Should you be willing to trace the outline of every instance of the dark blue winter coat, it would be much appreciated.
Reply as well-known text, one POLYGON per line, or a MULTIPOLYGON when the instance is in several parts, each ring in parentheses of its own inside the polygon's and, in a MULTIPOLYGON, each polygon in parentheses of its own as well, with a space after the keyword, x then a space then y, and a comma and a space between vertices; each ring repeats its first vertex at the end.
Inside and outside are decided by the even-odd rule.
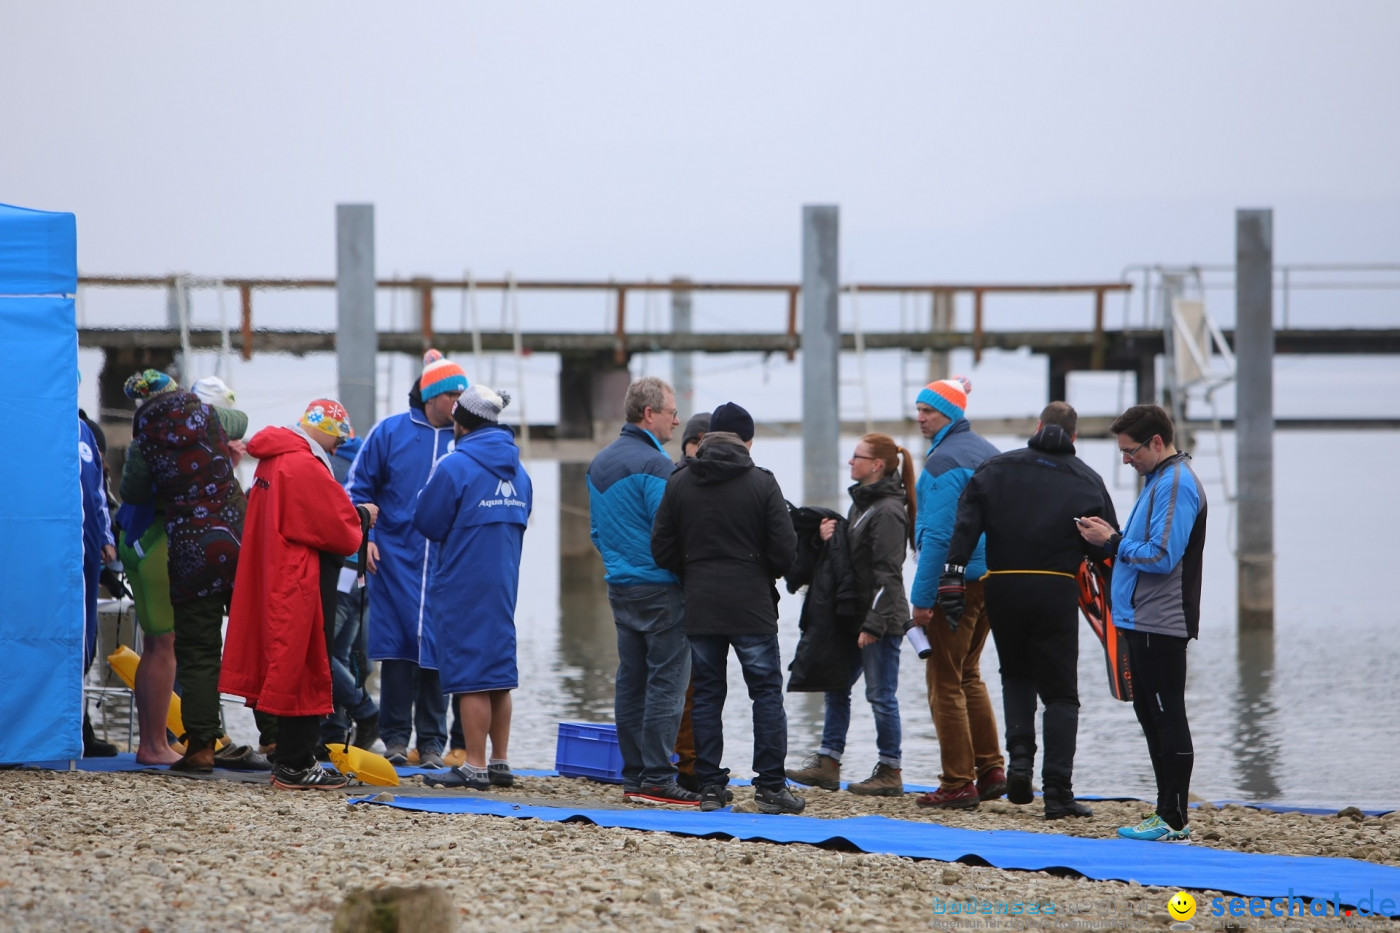
POLYGON ((79 420, 80 487, 82 492, 83 514, 85 601, 85 666, 91 663, 95 651, 97 630, 97 589, 102 566, 101 549, 114 543, 107 501, 102 457, 94 434, 85 422, 79 420))
POLYGON ((523 537, 532 506, 532 483, 520 463, 519 451, 509 428, 488 425, 459 438, 454 451, 440 461, 419 497, 413 522, 416 531, 435 544, 428 582, 424 645, 440 675, 444 694, 473 693, 518 687, 514 615, 518 592, 523 537))

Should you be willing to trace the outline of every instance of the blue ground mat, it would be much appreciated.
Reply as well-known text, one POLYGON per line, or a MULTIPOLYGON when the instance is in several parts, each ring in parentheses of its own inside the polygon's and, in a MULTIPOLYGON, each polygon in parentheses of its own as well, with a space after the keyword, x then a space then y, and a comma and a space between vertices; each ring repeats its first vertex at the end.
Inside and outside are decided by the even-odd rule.
MULTIPOLYGON (((133 753, 121 753, 114 757, 77 759, 75 763, 76 770, 95 772, 161 772, 167 769, 163 766, 138 764, 133 753)), ((1271 812, 1313 815, 1329 815, 1337 813, 1342 807, 1239 800, 1220 800, 1213 803, 1219 807, 1232 804, 1271 812)), ((69 760, 31 762, 5 766, 32 769, 63 771, 71 769, 69 760)), ((513 774, 522 777, 559 777, 559 772, 552 770, 514 769, 513 774)), ((1086 801, 1129 801, 1139 799, 1128 796, 1082 794, 1077 798, 1086 801)), ((427 769, 411 766, 397 767, 396 772, 402 777, 433 773, 441 769, 427 769)), ((936 791, 938 787, 904 783, 905 793, 914 794, 936 791)), ((752 781, 742 778, 730 778, 730 785, 748 786, 752 781)), ((1360 811, 1367 816, 1384 816, 1390 809, 1360 811)))
POLYGON ((1370 903, 1378 911, 1388 898, 1388 916, 1400 915, 1400 869, 1350 859, 1267 855, 1116 839, 1093 839, 1017 831, 979 831, 873 816, 833 819, 736 813, 728 809, 709 813, 654 809, 594 810, 517 805, 465 793, 459 797, 402 797, 380 802, 365 796, 350 803, 375 803, 408 810, 452 814, 472 814, 557 821, 586 821, 597 825, 702 837, 728 837, 777 843, 845 844, 866 852, 945 861, 975 860, 1002 869, 1031 870, 1069 869, 1095 880, 1135 881, 1144 885, 1221 891, 1247 898, 1286 898, 1323 899, 1350 905, 1370 903))

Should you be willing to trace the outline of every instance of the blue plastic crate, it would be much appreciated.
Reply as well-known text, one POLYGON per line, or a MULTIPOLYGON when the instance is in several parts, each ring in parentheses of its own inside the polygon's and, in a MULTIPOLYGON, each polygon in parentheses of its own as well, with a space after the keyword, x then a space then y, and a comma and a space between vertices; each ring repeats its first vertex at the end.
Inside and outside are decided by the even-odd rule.
POLYGON ((555 769, 560 775, 586 778, 605 783, 621 784, 623 763, 615 725, 579 722, 559 722, 555 769))

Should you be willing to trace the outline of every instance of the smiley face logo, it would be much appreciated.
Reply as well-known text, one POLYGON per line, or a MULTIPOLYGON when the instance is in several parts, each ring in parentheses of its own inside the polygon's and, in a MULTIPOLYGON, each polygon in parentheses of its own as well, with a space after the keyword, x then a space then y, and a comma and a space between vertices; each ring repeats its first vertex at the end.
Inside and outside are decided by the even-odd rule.
POLYGON ((1167 907, 1170 916, 1177 921, 1185 921, 1191 919, 1196 911, 1196 903, 1192 895, 1184 891, 1178 891, 1168 900, 1167 907))

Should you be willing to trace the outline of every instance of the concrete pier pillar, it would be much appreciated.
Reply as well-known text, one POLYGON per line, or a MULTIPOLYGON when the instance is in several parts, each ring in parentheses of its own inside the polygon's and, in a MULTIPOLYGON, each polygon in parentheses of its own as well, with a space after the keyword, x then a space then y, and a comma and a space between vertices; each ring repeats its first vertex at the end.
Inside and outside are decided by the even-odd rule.
MULTIPOLYGON (((694 385, 694 352, 673 352, 672 357, 672 382, 680 418, 683 424, 695 412, 694 385)), ((692 293, 688 288, 689 280, 679 277, 672 279, 671 304, 671 330, 676 334, 693 332, 693 308, 692 293)))
POLYGON ((803 489, 802 504, 842 509, 840 480, 839 413, 839 208, 834 205, 806 205, 803 209, 802 348, 803 378, 803 489))
POLYGON ((632 378, 627 366, 617 363, 613 352, 561 353, 561 369, 559 381, 559 418, 556 435, 562 439, 592 439, 600 429, 614 431, 620 429, 624 416, 624 403, 626 390, 632 378))
MULTIPOLYGON (((953 329, 955 310, 955 296, 952 291, 936 291, 932 296, 931 319, 931 328, 934 333, 950 333, 953 329)), ((927 381, 930 383, 951 377, 951 353, 947 351, 929 351, 927 381)))
POLYGON ((375 318, 376 296, 374 210, 372 204, 339 204, 336 208, 337 262, 336 292, 337 298, 337 338, 336 343, 339 400, 345 408, 358 435, 364 437, 377 420, 377 331, 375 318))
POLYGON ((1236 417, 1238 505, 1238 623, 1241 631, 1272 629, 1274 624, 1273 379, 1274 336, 1272 316, 1273 263, 1272 210, 1240 210, 1236 214, 1236 319, 1235 352, 1237 364, 1236 417))

